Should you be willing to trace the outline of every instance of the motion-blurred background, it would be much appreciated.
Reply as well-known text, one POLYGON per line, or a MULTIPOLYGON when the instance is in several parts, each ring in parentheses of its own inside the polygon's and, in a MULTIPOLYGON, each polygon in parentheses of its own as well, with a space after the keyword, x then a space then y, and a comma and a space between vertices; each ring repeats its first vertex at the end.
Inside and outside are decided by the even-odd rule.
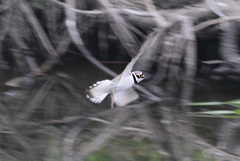
POLYGON ((152 161, 236 161, 240 159, 239 132, 240 125, 238 120, 240 103, 239 98, 240 94, 239 20, 240 0, 234 0, 177 0, 47 0, 0 0, 0 161, 152 161), (140 99, 126 106, 111 108, 110 98, 105 99, 101 104, 93 104, 85 98, 85 90, 96 81, 107 79, 111 79, 122 72, 130 61, 137 56, 139 57, 133 69, 143 71, 149 78, 134 87, 140 95, 140 99))

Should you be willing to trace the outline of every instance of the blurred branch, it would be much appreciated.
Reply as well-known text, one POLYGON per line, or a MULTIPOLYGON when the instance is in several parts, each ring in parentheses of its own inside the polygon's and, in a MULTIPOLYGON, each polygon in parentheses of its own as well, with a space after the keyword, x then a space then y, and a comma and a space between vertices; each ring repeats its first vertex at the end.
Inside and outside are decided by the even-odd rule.
POLYGON ((166 143, 167 138, 165 133, 163 129, 159 128, 157 123, 155 122, 154 118, 151 117, 150 109, 148 108, 143 108, 145 107, 138 109, 139 115, 144 123, 145 123, 145 128, 149 130, 151 134, 151 137, 152 143, 157 145, 157 151, 159 151, 163 152, 168 155, 170 154, 170 150, 166 143), (166 149, 168 150, 165 150, 166 149))
POLYGON ((9 25, 11 21, 12 17, 12 10, 11 9, 7 11, 9 12, 2 13, 1 16, 1 23, 5 25, 1 25, 0 32, 0 41, 3 41, 9 31, 10 28, 8 27, 11 25, 9 25))
MULTIPOLYGON (((174 19, 179 19, 177 18, 179 17, 172 13, 180 13, 177 15, 184 15, 186 16, 191 15, 194 22, 199 20, 203 18, 212 14, 212 10, 211 9, 206 7, 207 6, 203 3, 199 3, 201 4, 191 6, 186 8, 175 9, 163 10, 157 12, 154 14, 161 15, 170 21, 174 19)), ((156 23, 153 21, 154 16, 151 12, 147 11, 143 11, 135 10, 127 8, 116 8, 112 9, 109 9, 109 11, 113 10, 118 13, 122 15, 125 19, 139 25, 149 27, 156 27, 156 23)), ((74 8, 71 6, 65 3, 60 2, 56 0, 50 0, 59 5, 60 5, 66 9, 69 9, 77 13, 86 15, 87 16, 99 16, 107 14, 107 13, 101 10, 95 10, 89 11, 81 10, 74 8)), ((240 19, 240 17, 238 16, 229 16, 228 19, 222 19, 222 18, 214 20, 205 21, 197 25, 196 24, 195 31, 197 31, 207 27, 208 26, 216 24, 225 21, 240 19)), ((227 11, 232 9, 232 7, 226 3, 226 4, 216 6, 223 11, 227 11)))
POLYGON ((25 0, 18 0, 18 1, 23 13, 24 13, 29 22, 32 26, 34 28, 36 35, 37 33, 37 38, 39 39, 43 46, 51 57, 51 58, 53 62, 51 63, 54 63, 58 61, 59 56, 58 54, 53 47, 50 42, 48 38, 41 25, 37 19, 37 18, 31 8, 25 0))
POLYGON ((5 0, 1 3, 0 8, 0 13, 1 13, 7 10, 11 7, 12 7, 12 5, 17 1, 15 0, 5 0))
POLYGON ((127 24, 121 15, 113 9, 113 7, 110 1, 106 0, 99 0, 101 3, 105 8, 107 13, 109 13, 106 15, 110 18, 109 23, 116 36, 118 37, 123 46, 131 57, 135 57, 137 52, 139 49, 139 42, 132 32, 127 28, 127 24))
POLYGON ((132 111, 127 108, 123 108, 114 118, 111 125, 108 126, 104 129, 103 129, 101 133, 97 136, 87 145, 80 149, 82 150, 76 154, 73 160, 85 160, 88 155, 92 152, 104 146, 108 140, 110 140, 113 136, 117 135, 120 129, 120 126, 127 120, 131 113, 131 112, 132 111))
POLYGON ((73 42, 72 41, 70 37, 68 32, 66 31, 63 33, 62 33, 59 39, 59 41, 57 45, 56 44, 56 48, 57 54, 58 52, 60 56, 64 55, 68 49, 69 45, 73 42))
POLYGON ((169 63, 169 67, 168 76, 169 80, 167 84, 169 91, 173 92, 177 92, 175 91, 176 85, 176 79, 178 79, 179 72, 180 74, 181 72, 181 63, 182 59, 184 56, 184 52, 186 47, 187 41, 185 37, 185 35, 183 35, 183 30, 185 30, 183 26, 182 24, 180 31, 179 31, 180 33, 175 34, 175 39, 173 43, 175 44, 171 47, 173 48, 172 53, 171 59, 169 63))
POLYGON ((240 57, 239 47, 238 42, 238 36, 237 36, 239 32, 238 29, 239 23, 237 22, 230 22, 226 24, 223 27, 223 31, 220 37, 220 45, 219 49, 220 55, 222 59, 228 62, 234 63, 239 63, 240 57))
MULTIPOLYGON (((109 109, 99 112, 88 115, 82 115, 65 117, 60 120, 49 120, 38 122, 32 122, 29 120, 21 120, 15 123, 14 126, 18 128, 24 127, 27 126, 35 128, 46 125, 53 125, 70 124, 81 120, 81 122, 88 121, 88 122, 93 121, 98 121, 105 124, 108 124, 108 121, 104 121, 103 119, 100 119, 101 117, 106 118, 109 116, 111 116, 120 112, 121 110, 122 112, 122 108, 116 108, 112 109, 109 109)), ((141 102, 137 104, 135 104, 124 106, 124 108, 126 108, 130 110, 139 108, 151 105, 153 102, 148 100, 148 101, 141 102)), ((2 130, 9 130, 6 128, 2 128, 2 130)), ((132 127, 125 127, 126 129, 132 127)), ((82 126, 87 124, 88 123, 82 125, 82 126)), ((145 131, 146 133, 148 132, 146 131, 145 131)))
MULTIPOLYGON (((116 76, 116 73, 115 73, 109 69, 105 66, 100 63, 99 62, 99 61, 94 58, 90 52, 85 46, 83 40, 82 40, 80 35, 77 29, 76 24, 76 14, 75 12, 70 10, 66 8, 65 9, 66 17, 66 21, 65 21, 67 29, 72 40, 76 46, 82 53, 84 57, 88 59, 91 63, 107 73, 112 76, 116 76)), ((75 6, 75 0, 68 0, 66 1, 69 5, 74 6, 75 6)))
POLYGON ((14 141, 20 145, 23 149, 26 154, 26 160, 32 161, 36 161, 37 160, 35 154, 32 149, 31 147, 20 133, 15 129, 13 120, 9 117, 8 112, 7 112, 5 107, 0 102, 0 117, 1 123, 5 126, 7 130, 11 131, 12 132, 7 134, 11 136, 10 137, 14 139, 14 141))
POLYGON ((33 96, 33 98, 28 102, 26 107, 25 110, 18 115, 18 118, 22 120, 28 120, 29 118, 38 107, 39 105, 43 100, 49 92, 50 90, 56 82, 56 80, 51 79, 51 76, 41 87, 35 96, 33 96))
MULTIPOLYGON (((97 138, 93 139, 92 143, 85 147, 82 147, 80 152, 76 154, 75 158, 77 158, 76 160, 79 160, 79 158, 83 159, 91 152, 98 149, 103 146, 103 145, 107 140, 108 139, 117 133, 120 129, 119 130, 115 130, 119 127, 116 127, 119 123, 116 123, 117 119, 119 122, 119 118, 117 117, 114 122, 110 122, 102 119, 91 117, 87 117, 83 119, 87 119, 90 121, 94 121, 102 123, 107 125, 109 126, 105 129, 107 130, 101 130, 103 131, 101 135, 100 133, 97 138), (109 128, 112 128, 117 128, 112 130, 109 131, 109 128)), ((85 124, 83 126, 84 121, 85 120, 83 120, 70 130, 64 139, 64 149, 65 153, 64 160, 65 161, 75 160, 74 157, 74 144, 75 140, 79 134, 83 129, 85 124)), ((121 129, 129 131, 133 131, 138 132, 145 133, 149 134, 149 131, 133 127, 128 127, 122 126, 121 129)), ((122 121, 120 119, 120 124, 123 120, 128 119, 124 116, 122 121)), ((125 115, 126 110, 125 112, 120 112, 120 114, 118 116, 121 114, 125 115)))
POLYGON ((0 152, 1 156, 4 156, 4 158, 8 158, 8 160, 15 161, 19 161, 19 158, 15 157, 10 154, 9 154, 5 151, 8 151, 4 149, 0 149, 0 152))
POLYGON ((231 153, 225 151, 215 146, 210 144, 198 136, 196 135, 193 136, 193 137, 195 141, 194 147, 198 149, 200 149, 204 150, 203 153, 205 155, 210 155, 217 159, 222 160, 236 160, 234 161, 240 160, 240 156, 239 155, 235 155, 231 153))
MULTIPOLYGON (((9 25, 11 21, 12 17, 12 9, 10 9, 6 12, 1 13, 0 11, 1 15, 0 20, 1 24, 5 24, 3 25, 1 25, 0 28, 0 69, 5 68, 4 66, 3 59, 2 47, 3 41, 9 32, 10 28, 9 30, 9 25)), ((8 5, 11 5, 9 4, 11 0, 7 0, 4 2, 2 2, 8 5)), ((3 8, 6 7, 6 5, 5 7, 3 3, 3 8)))
POLYGON ((69 4, 68 2, 64 3, 57 0, 49 0, 47 1, 51 1, 65 8, 66 9, 71 10, 77 13, 82 14, 89 16, 95 16, 93 17, 98 16, 104 14, 106 14, 102 11, 98 10, 88 11, 76 9, 73 5, 69 4))
MULTIPOLYGON (((43 2, 45 7, 48 8, 52 8, 50 9, 45 9, 44 12, 46 18, 46 22, 45 22, 47 30, 48 36, 49 39, 53 46, 55 47, 58 41, 59 37, 61 37, 62 34, 58 34, 58 28, 62 28, 64 27, 64 23, 62 21, 61 24, 58 20, 60 19, 62 10, 58 7, 54 3, 50 1, 46 1, 44 0, 43 2)), ((60 55, 59 52, 58 54, 60 55)))
POLYGON ((149 83, 148 83, 151 88, 151 86, 153 87, 160 83, 164 81, 167 75, 167 73, 170 67, 169 68, 169 63, 172 58, 173 51, 173 42, 172 42, 175 38, 176 32, 175 34, 174 26, 177 26, 177 23, 175 23, 173 24, 164 30, 160 32, 160 36, 155 43, 153 47, 153 51, 155 52, 157 51, 159 52, 154 54, 156 55, 151 57, 150 58, 157 62, 157 70, 155 74, 155 78, 154 76, 149 83), (157 47, 160 46, 160 51, 157 50, 157 47))
POLYGON ((191 20, 187 18, 184 18, 183 21, 183 30, 184 28, 183 34, 187 41, 186 48, 186 53, 184 58, 185 68, 185 81, 183 82, 182 97, 181 99, 182 103, 191 100, 191 97, 193 85, 193 79, 195 78, 196 70, 197 53, 196 52, 196 40, 194 31, 193 24, 191 20))
POLYGON ((196 25, 194 28, 195 31, 199 31, 210 26, 225 22, 230 21, 239 20, 240 18, 240 16, 231 16, 227 18, 220 18, 207 21, 205 21, 196 25))
MULTIPOLYGON (((180 105, 182 113, 183 112, 189 112, 190 109, 183 104, 190 101, 191 101, 192 92, 193 88, 193 84, 196 72, 196 68, 197 62, 196 64, 197 59, 196 44, 196 40, 194 31, 193 26, 193 22, 187 17, 183 17, 183 22, 182 26, 183 30, 183 34, 186 39, 186 46, 184 58, 184 74, 181 92, 180 101, 181 105, 180 105)), ((190 134, 194 133, 193 128, 189 122, 191 122, 191 118, 180 118, 184 120, 183 121, 179 123, 179 127, 182 133, 182 144, 187 146, 182 150, 183 154, 180 156, 183 157, 188 156, 188 159, 193 153, 193 139, 190 135, 190 134)))
POLYGON ((214 0, 205 0, 205 1, 207 5, 214 13, 220 17, 224 18, 228 18, 227 17, 221 10, 220 11, 216 4, 214 0))
MULTIPOLYGON (((24 0, 17 1, 27 20, 18 25, 13 25, 11 32, 8 31, 8 24, 12 20, 11 5, 14 1, 5 0, 0 7, 2 23, 0 38, 0 51, 8 33, 15 44, 23 50, 21 57, 14 57, 14 62, 24 58, 31 70, 26 76, 34 76, 51 68, 67 50, 73 41, 83 56, 100 69, 113 77, 117 74, 99 62, 86 47, 81 35, 89 30, 96 30, 89 27, 99 21, 108 27, 105 19, 101 21, 101 17, 109 18, 109 23, 114 33, 114 43, 116 35, 130 55, 134 57, 128 67, 135 67, 144 71, 157 71, 152 80, 153 90, 147 90, 140 86, 135 86, 147 99, 134 104, 110 110, 99 109, 84 100, 82 88, 80 93, 66 81, 49 77, 28 101, 25 109, 10 108, 12 119, 0 109, 0 134, 10 138, 5 146, 10 149, 12 145, 16 146, 16 152, 29 160, 46 160, 46 154, 41 155, 39 159, 35 157, 38 146, 31 147, 27 139, 34 139, 36 133, 42 140, 43 134, 54 138, 55 133, 50 131, 41 130, 50 126, 58 129, 61 133, 58 140, 60 155, 65 161, 74 160, 85 160, 90 153, 101 149, 109 141, 118 135, 125 136, 127 131, 135 136, 143 134, 155 144, 159 146, 156 150, 167 151, 169 160, 191 160, 192 152, 199 140, 193 136, 192 120, 184 115, 180 115, 190 110, 184 104, 190 101, 196 69, 196 41, 195 34, 199 31, 216 24, 240 19, 240 16, 232 16, 208 21, 204 20, 216 17, 216 8, 224 12, 231 10, 231 5, 226 5, 228 1, 224 1, 223 5, 211 4, 208 8, 202 4, 175 9, 163 10, 158 10, 154 0, 128 1, 97 0, 103 5, 95 10, 78 10, 76 6, 77 0, 65 0, 65 2, 54 0, 45 0, 51 4, 42 11, 36 10, 41 16, 43 11, 46 17, 50 11, 53 15, 43 19, 48 21, 48 37, 41 25, 28 2, 24 0), (49 110, 45 110, 44 117, 49 116, 54 117, 49 120, 40 121, 38 117, 34 123, 27 120, 34 114, 43 102, 50 90, 54 88, 56 82, 60 84, 61 92, 68 92, 50 101, 55 107, 58 100, 66 101, 64 97, 70 94, 70 99, 69 103, 72 107, 65 110, 53 107, 52 113, 48 115, 49 110), (41 67, 38 67, 37 62, 24 54, 30 51, 30 45, 24 41, 31 41, 29 32, 22 38, 20 32, 27 27, 29 21, 37 38, 49 55, 41 67), (160 96, 168 96, 168 89, 180 94, 181 104, 179 108, 175 105, 179 103, 178 97, 173 97, 170 103, 163 107, 165 102, 153 109, 160 113, 151 115, 149 105, 161 101, 160 96), (61 9, 47 11, 56 4, 64 8, 65 16, 61 9), (161 88, 162 83, 165 88, 163 92, 155 92, 158 96, 153 95, 155 88, 161 88), (134 32, 138 33, 145 42, 141 46, 134 32), (97 134, 96 137, 87 136, 90 141, 82 140, 86 137, 86 132, 97 134), (27 131, 19 131, 28 127, 33 128, 34 133, 27 131), (15 117, 16 109, 20 111, 17 116, 16 123, 11 120, 15 117), (85 20, 85 16, 92 18, 90 25, 85 20), (76 97, 82 102, 77 101, 77 108, 72 100, 76 97), (78 18, 76 14, 82 14, 83 19, 78 18), (96 113, 84 115, 86 111, 96 113), (93 108, 84 111, 85 106, 93 108), (82 114, 74 116, 76 111, 82 114), (62 17, 54 17, 57 13, 62 17), (50 39, 54 43, 55 49, 52 45, 50 39), (16 29, 22 25, 19 31, 16 29), (79 26, 85 26, 79 30, 79 26), (144 33, 149 34, 146 38, 144 33), (65 17, 65 24, 62 23, 65 17), (156 114, 158 118, 153 118, 156 114), (58 120, 53 120, 56 116, 58 120), (97 127, 98 123, 102 126, 97 127), (57 26, 58 22, 62 24, 57 26), (145 128, 141 129, 144 124, 145 128), (197 24, 194 28, 193 24, 197 24), (11 143, 10 147, 7 143, 11 143)), ((238 32, 237 27, 233 25, 223 31, 221 43, 226 43, 220 47, 224 61, 239 63, 239 50, 236 45, 238 32), (229 57, 229 52, 236 56, 233 58, 229 57)), ((210 154, 213 150, 213 155, 220 153, 226 157, 231 156, 216 148, 203 145, 199 149, 210 154)), ((29 77, 19 77, 5 83, 16 87, 20 81, 25 81, 29 77)), ((16 156, 10 157, 4 150, 0 152, 8 159, 16 160, 16 156)), ((105 44, 110 43, 106 33, 104 38, 105 44)), ((50 138, 43 141, 52 142, 57 141, 50 138)), ((53 147, 48 147, 44 152, 54 148, 58 147, 54 145, 53 147)), ((54 95, 58 95, 59 90, 55 91, 54 95)), ((23 16, 17 15, 18 20, 23 16)), ((90 1, 84 0, 81 4, 90 1)), ((96 32, 103 31, 98 28, 96 32)), ((227 70, 233 72, 232 68, 227 70)), ((239 73, 239 69, 234 71, 239 73)), ((205 0, 211 2, 213 0, 205 0)))
POLYGON ((144 0, 145 2, 145 4, 149 12, 152 13, 153 16, 155 20, 157 25, 160 29, 162 27, 164 28, 168 26, 168 23, 164 17, 160 15, 160 14, 156 9, 155 5, 154 5, 152 0, 144 0))
POLYGON ((79 122, 81 123, 77 123, 77 125, 72 128, 67 134, 63 141, 63 146, 65 147, 63 147, 65 155, 64 156, 63 161, 73 161, 74 159, 73 160, 74 154, 74 143, 78 136, 81 131, 83 130, 84 126, 83 127, 84 123, 85 122, 79 122))
POLYGON ((85 96, 83 96, 70 85, 69 83, 62 80, 59 80, 60 83, 68 90, 71 95, 72 93, 72 96, 78 98, 76 99, 82 100, 81 103, 86 106, 89 107, 91 107, 90 103, 85 101, 85 96))
MULTIPOLYGON (((40 122, 35 123, 37 122, 24 121, 20 121, 20 122, 15 124, 16 127, 18 128, 25 127, 27 126, 33 128, 37 128, 46 125, 51 125, 56 126, 61 125, 65 125, 76 122, 77 121, 83 121, 85 120, 92 121, 100 123, 107 125, 109 125, 113 123, 109 121, 104 119, 92 116, 84 116, 80 115, 78 116, 73 116, 65 117, 61 120, 48 120, 40 122)), ((142 132, 148 134, 150 134, 150 131, 136 127, 124 126, 122 126, 121 129, 127 131, 131 131, 142 132)), ((0 133, 14 133, 4 128, 3 127, 1 132, 0 130, 0 133), (6 131, 3 131, 4 130, 6 131)))
MULTIPOLYGON (((76 46, 82 53, 84 57, 88 59, 91 63, 99 68, 113 77, 117 75, 117 74, 105 66, 101 64, 98 60, 96 60, 85 46, 83 40, 82 40, 80 35, 77 30, 76 25, 76 13, 70 10, 66 9, 65 11, 67 16, 66 23, 67 28, 71 38, 76 46)), ((149 99, 157 101, 159 101, 159 98, 158 98, 148 91, 142 87, 136 86, 136 88, 145 94, 149 96, 149 99)), ((67 4, 68 3, 72 5, 75 6, 75 0, 67 0, 67 4)), ((144 52, 140 53, 139 53, 137 57, 140 57, 143 53, 144 52)))

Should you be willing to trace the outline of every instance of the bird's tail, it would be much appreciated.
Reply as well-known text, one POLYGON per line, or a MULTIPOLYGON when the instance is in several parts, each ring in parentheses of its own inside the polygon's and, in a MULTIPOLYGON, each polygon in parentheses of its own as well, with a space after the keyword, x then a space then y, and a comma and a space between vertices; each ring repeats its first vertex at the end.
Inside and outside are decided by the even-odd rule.
POLYGON ((96 103, 101 103, 112 90, 113 88, 114 83, 110 80, 102 80, 104 81, 99 81, 94 84, 91 86, 88 87, 90 88, 86 90, 86 96, 91 102, 96 103))

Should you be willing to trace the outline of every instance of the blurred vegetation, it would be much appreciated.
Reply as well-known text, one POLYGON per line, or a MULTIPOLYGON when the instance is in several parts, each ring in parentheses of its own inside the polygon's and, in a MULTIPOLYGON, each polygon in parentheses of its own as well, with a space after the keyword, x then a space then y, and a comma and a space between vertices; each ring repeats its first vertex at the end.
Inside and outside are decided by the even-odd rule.
POLYGON ((89 155, 87 160, 90 161, 102 161, 107 160, 118 161, 136 161, 134 160, 142 161, 146 160, 153 161, 159 161, 164 160, 164 156, 160 154, 156 151, 156 148, 154 148, 152 143, 144 141, 142 142, 132 141, 120 139, 113 141, 115 140, 110 141, 107 145, 100 150, 89 155))
POLYGON ((217 161, 215 159, 207 158, 202 154, 202 151, 196 150, 195 152, 194 150, 193 156, 194 154, 193 159, 193 161, 217 161))
POLYGON ((119 0, 0 0, 0 66, 0 161, 15 161, 121 161, 213 161, 240 160, 239 120, 230 118, 239 118, 239 82, 240 78, 239 43, 239 1, 227 0, 215 1, 189 0, 119 0), (121 108, 110 109, 110 103, 109 98, 100 104, 93 104, 85 98, 85 91, 88 86, 99 80, 112 79, 123 71, 133 57, 132 69, 144 71, 148 79, 139 85, 134 86, 140 95, 139 100, 121 108))
POLYGON ((228 105, 233 106, 237 108, 236 110, 218 110, 206 111, 196 112, 192 114, 193 116, 206 117, 213 117, 230 118, 240 118, 240 100, 238 99, 236 100, 229 101, 223 102, 204 102, 194 103, 190 103, 187 105, 196 106, 209 106, 224 105, 228 105))

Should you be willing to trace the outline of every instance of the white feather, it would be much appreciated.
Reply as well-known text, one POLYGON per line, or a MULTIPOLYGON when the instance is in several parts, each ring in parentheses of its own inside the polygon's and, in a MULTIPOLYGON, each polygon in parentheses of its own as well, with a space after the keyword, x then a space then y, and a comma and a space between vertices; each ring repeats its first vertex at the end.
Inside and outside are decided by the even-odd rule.
POLYGON ((88 96, 89 94, 89 100, 95 103, 100 103, 104 100, 107 95, 111 93, 111 92, 114 87, 115 83, 110 80, 104 80, 102 81, 98 81, 95 86, 95 84, 93 85, 94 87, 90 89, 89 88, 88 94, 89 92, 88 96))
POLYGON ((113 100, 115 105, 118 106, 124 106, 138 99, 139 97, 138 93, 132 88, 129 88, 125 90, 118 91, 112 94, 113 96, 113 100))

